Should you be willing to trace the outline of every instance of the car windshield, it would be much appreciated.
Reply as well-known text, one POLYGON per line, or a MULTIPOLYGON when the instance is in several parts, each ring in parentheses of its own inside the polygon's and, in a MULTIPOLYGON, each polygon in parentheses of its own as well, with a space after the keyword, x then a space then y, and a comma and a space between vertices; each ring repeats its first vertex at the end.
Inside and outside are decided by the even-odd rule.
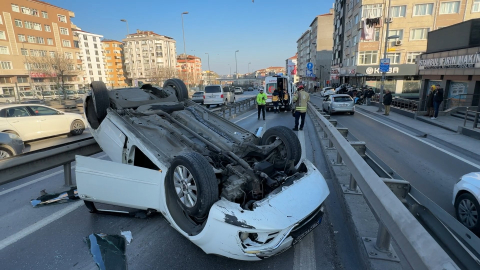
POLYGON ((75 94, 74 91, 70 90, 66 90, 66 93, 69 94, 75 94))
POLYGON ((208 93, 220 93, 221 91, 221 87, 219 86, 208 86, 205 88, 205 92, 208 93))
POLYGON ((80 94, 84 94, 87 92, 84 90, 78 90, 78 93, 80 94))
POLYGON ((334 102, 348 102, 354 100, 349 96, 343 96, 339 97, 334 97, 334 102))
POLYGON ((46 96, 53 95, 53 92, 51 91, 43 91, 43 95, 46 96))

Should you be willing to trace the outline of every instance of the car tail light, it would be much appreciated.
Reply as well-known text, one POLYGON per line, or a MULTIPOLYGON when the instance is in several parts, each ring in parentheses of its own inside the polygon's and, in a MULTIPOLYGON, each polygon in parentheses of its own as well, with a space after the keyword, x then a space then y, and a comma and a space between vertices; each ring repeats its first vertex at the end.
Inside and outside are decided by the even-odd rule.
POLYGON ((223 98, 224 96, 222 93, 220 97, 223 98))
POLYGON ((203 99, 205 99, 205 95, 203 95, 203 99))

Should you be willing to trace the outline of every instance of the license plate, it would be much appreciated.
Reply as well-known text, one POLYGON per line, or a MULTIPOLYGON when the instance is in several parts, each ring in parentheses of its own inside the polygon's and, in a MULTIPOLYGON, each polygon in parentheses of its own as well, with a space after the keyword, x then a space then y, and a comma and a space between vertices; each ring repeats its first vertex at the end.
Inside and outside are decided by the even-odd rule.
POLYGON ((346 104, 340 104, 341 107, 345 107, 349 105, 346 104))

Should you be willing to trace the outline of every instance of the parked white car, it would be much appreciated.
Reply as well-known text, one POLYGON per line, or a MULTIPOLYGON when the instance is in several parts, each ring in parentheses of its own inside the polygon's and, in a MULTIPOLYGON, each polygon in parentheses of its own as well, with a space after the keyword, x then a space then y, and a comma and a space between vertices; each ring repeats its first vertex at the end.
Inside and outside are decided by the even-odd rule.
POLYGON ((330 115, 334 113, 341 112, 348 112, 352 115, 353 115, 355 111, 353 98, 346 94, 337 94, 333 95, 329 95, 324 99, 322 104, 323 108, 323 111, 328 112, 330 115))
POLYGON ((480 172, 473 172, 462 176, 457 184, 455 184, 453 191, 453 197, 452 204, 454 205, 457 219, 465 226, 473 232, 479 234, 480 232, 480 172))
POLYGON ((234 93, 237 94, 243 94, 244 92, 243 88, 241 87, 235 87, 234 93))
POLYGON ((188 99, 188 92, 183 82, 177 79, 166 80, 163 89, 128 88, 108 90, 103 82, 92 82, 92 91, 86 98, 84 103, 85 113, 92 135, 112 161, 80 156, 76 157, 76 179, 79 195, 91 212, 98 212, 95 206, 96 202, 158 212, 164 216, 172 227, 207 253, 242 260, 258 260, 278 254, 293 246, 320 224, 324 211, 324 202, 329 193, 325 179, 312 163, 302 157, 302 147, 295 133, 287 127, 277 126, 268 129, 261 138, 188 99))
POLYGON ((11 96, 8 96, 8 97, 2 94, 0 94, 0 103, 11 103, 15 101, 15 97, 11 96))
POLYGON ((12 133, 17 135, 24 141, 29 141, 47 137, 65 134, 78 135, 82 134, 85 128, 85 124, 83 120, 83 116, 79 114, 62 112, 47 106, 35 104, 24 104, 20 105, 16 104, 10 105, 0 105, 0 132, 12 133))
POLYGON ((333 90, 333 87, 326 87, 322 89, 320 93, 320 94, 323 98, 325 96, 325 92, 328 90, 333 90))
POLYGON ((233 89, 227 86, 222 87, 221 85, 209 85, 211 86, 206 86, 204 91, 205 91, 204 95, 205 97, 203 102, 206 106, 208 108, 212 105, 226 105, 229 103, 233 103, 236 101, 235 96, 235 92, 234 94, 233 89))

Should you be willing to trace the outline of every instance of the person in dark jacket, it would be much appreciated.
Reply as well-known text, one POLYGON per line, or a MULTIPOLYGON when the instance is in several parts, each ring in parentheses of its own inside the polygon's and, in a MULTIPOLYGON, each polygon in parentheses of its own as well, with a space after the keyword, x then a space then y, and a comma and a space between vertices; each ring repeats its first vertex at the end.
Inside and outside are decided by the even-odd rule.
POLYGON ((425 116, 433 117, 434 112, 433 107, 433 99, 436 87, 435 85, 432 85, 429 93, 427 97, 426 105, 427 113, 426 112, 425 116))
POLYGON ((384 115, 388 116, 390 111, 390 107, 392 103, 392 95, 389 90, 386 90, 386 94, 383 97, 383 103, 385 107, 385 111, 384 115))
POLYGON ((440 106, 443 100, 443 88, 437 87, 434 94, 433 98, 434 116, 430 119, 435 120, 438 116, 438 114, 440 106))
POLYGON ((369 88, 365 93, 366 105, 369 106, 370 106, 370 101, 374 94, 374 92, 372 88, 369 88))

